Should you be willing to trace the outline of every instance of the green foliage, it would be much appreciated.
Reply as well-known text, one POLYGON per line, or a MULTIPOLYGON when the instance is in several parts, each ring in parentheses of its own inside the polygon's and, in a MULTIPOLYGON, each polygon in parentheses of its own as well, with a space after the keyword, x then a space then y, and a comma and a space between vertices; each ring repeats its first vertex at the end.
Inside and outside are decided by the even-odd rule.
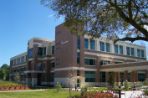
POLYGON ((22 84, 20 84, 8 81, 2 81, 1 79, 0 83, 0 87, 3 86, 18 86, 22 84))
POLYGON ((49 8, 51 8, 55 11, 56 11, 59 16, 64 16, 65 18, 65 25, 69 27, 72 31, 72 32, 77 33, 82 32, 82 34, 84 33, 88 33, 94 36, 95 37, 99 37, 102 35, 106 35, 115 39, 119 39, 122 34, 123 38, 119 40, 129 40, 127 41, 143 40, 148 41, 148 32, 144 26, 148 25, 147 18, 148 17, 147 13, 147 9, 146 7, 148 3, 148 0, 138 0, 140 1, 132 0, 41 0, 41 3, 49 8), (141 32, 139 33, 136 32, 141 32))
POLYGON ((61 84, 58 82, 57 82, 55 87, 57 92, 59 92, 62 88, 61 84))
POLYGON ((124 83, 124 90, 129 90, 130 88, 129 82, 126 80, 124 83))
POLYGON ((109 73, 110 77, 109 75, 109 81, 108 82, 110 86, 111 84, 112 88, 115 84, 114 81, 114 73, 112 72, 109 73))
POLYGON ((88 86, 87 91, 95 91, 100 92, 109 90, 106 88, 108 87, 89 87, 88 86))
POLYGON ((148 89, 144 90, 144 95, 147 95, 148 97, 148 89))
POLYGON ((81 96, 83 96, 87 91, 87 87, 83 87, 82 89, 81 87, 81 96))
POLYGON ((0 79, 3 80, 9 80, 9 66, 7 64, 3 64, 0 69, 0 79))
POLYGON ((148 86, 148 81, 144 81, 143 84, 143 85, 148 86))

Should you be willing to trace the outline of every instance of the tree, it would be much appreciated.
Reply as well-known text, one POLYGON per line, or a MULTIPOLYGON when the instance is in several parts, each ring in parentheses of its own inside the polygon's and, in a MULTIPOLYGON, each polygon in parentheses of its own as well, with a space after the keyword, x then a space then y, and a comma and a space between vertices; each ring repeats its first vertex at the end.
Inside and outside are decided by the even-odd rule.
POLYGON ((9 80, 9 65, 5 64, 3 64, 0 69, 0 79, 5 80, 9 80))
POLYGON ((87 33, 95 37, 106 36, 110 38, 112 38, 116 40, 129 41, 133 42, 137 40, 141 40, 148 41, 148 31, 145 26, 148 26, 148 0, 41 0, 41 3, 46 6, 51 8, 55 11, 56 11, 58 15, 61 15, 65 17, 65 25, 71 27, 71 31, 75 33, 80 32, 78 33, 83 34, 87 33))

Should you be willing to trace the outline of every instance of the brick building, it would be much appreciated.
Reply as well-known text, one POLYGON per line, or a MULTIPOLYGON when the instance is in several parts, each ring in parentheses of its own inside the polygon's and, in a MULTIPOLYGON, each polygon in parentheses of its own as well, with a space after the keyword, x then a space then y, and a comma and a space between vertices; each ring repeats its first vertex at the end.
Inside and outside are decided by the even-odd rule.
POLYGON ((114 82, 119 82, 127 80, 130 82, 144 81, 148 79, 148 63, 146 60, 146 47, 137 45, 126 42, 118 42, 114 45, 113 41, 105 38, 98 38, 92 39, 92 37, 87 35, 81 36, 72 35, 68 29, 62 25, 56 26, 55 38, 55 42, 51 42, 47 40, 38 38, 34 38, 30 40, 29 39, 27 52, 24 53, 11 58, 10 63, 11 67, 11 71, 10 78, 13 81, 17 81, 19 77, 19 82, 27 84, 33 86, 53 85, 57 82, 60 82, 64 87, 75 86, 85 86, 83 85, 92 86, 103 86, 107 85, 112 76, 114 82))

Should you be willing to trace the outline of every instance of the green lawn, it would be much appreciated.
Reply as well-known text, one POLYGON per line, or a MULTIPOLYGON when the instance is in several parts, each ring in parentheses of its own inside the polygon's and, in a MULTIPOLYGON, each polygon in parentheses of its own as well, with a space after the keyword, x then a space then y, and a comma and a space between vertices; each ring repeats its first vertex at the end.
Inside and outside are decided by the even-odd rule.
MULTIPOLYGON (((0 98, 67 98, 69 95, 68 91, 61 90, 63 91, 58 92, 54 89, 48 89, 50 90, 43 91, 39 91, 25 92, 0 92, 0 98)), ((72 92, 72 95, 80 94, 78 92, 72 92)))

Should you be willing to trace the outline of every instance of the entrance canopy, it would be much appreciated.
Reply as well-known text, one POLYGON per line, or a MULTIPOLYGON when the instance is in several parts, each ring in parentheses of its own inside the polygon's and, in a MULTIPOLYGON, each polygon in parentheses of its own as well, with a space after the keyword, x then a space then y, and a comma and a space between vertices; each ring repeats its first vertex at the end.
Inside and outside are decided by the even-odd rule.
POLYGON ((135 70, 148 70, 148 62, 130 62, 126 63, 114 64, 103 65, 100 69, 100 71, 111 72, 117 72, 130 71, 128 72, 135 70))

